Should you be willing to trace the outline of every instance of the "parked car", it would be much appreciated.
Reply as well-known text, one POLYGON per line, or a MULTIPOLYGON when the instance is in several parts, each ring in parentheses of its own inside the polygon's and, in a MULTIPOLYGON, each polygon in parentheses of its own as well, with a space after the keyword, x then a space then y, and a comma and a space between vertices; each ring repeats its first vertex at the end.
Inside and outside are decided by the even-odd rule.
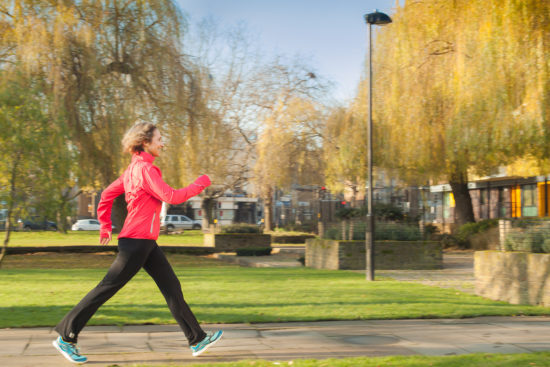
POLYGON ((21 228, 25 230, 48 230, 57 231, 57 226, 56 222, 49 221, 42 217, 38 216, 33 216, 26 219, 18 219, 18 223, 21 228))
POLYGON ((161 230, 169 232, 180 229, 192 229, 196 230, 202 228, 201 221, 199 220, 193 220, 188 217, 184 215, 177 215, 171 214, 165 216, 165 218, 161 220, 161 230))
MULTIPOLYGON (((73 224, 71 229, 74 231, 99 231, 100 229, 100 224, 98 220, 94 219, 80 219, 82 220, 78 220, 73 224)), ((113 225, 112 226, 112 230, 113 229, 117 228, 113 225)))
POLYGON ((82 220, 78 220, 73 224, 71 229, 74 231, 96 231, 100 230, 100 224, 98 220, 94 219, 80 219, 82 220))

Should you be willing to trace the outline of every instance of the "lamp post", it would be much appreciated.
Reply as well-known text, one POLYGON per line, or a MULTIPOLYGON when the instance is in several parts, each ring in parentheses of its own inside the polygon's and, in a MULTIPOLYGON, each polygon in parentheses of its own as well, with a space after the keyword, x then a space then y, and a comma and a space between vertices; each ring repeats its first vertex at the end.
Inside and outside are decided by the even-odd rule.
POLYGON ((372 173, 373 163, 372 158, 373 154, 372 123, 372 25, 384 25, 392 22, 391 18, 387 15, 376 10, 374 13, 369 13, 364 16, 365 20, 368 25, 368 55, 369 61, 368 76, 369 86, 368 131, 368 206, 366 240, 366 279, 373 282, 375 277, 374 272, 375 265, 374 260, 374 226, 373 203, 373 180, 372 173))

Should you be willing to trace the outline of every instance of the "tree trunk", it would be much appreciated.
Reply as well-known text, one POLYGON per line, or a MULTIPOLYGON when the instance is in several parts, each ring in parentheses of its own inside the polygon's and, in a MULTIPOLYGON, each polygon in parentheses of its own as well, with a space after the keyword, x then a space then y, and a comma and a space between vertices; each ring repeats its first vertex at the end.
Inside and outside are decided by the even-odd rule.
POLYGON ((357 189, 357 185, 351 185, 352 192, 351 203, 350 202, 351 208, 356 208, 357 206, 357 195, 358 191, 357 189))
POLYGON ((203 225, 203 229, 210 229, 210 226, 213 222, 213 211, 215 203, 215 199, 211 197, 204 197, 202 203, 203 217, 202 221, 203 225))
POLYGON ((269 188, 267 193, 263 199, 264 203, 264 231, 268 232, 272 231, 273 215, 272 207, 273 201, 272 195, 273 196, 272 188, 269 188))
POLYGON ((71 197, 70 194, 73 188, 65 188, 61 194, 61 197, 59 203, 59 209, 56 216, 58 225, 58 230, 64 234, 66 234, 69 228, 70 228, 70 224, 67 219, 71 211, 70 208, 70 202, 80 195, 83 192, 80 189, 76 194, 71 197))
POLYGON ((0 269, 2 264, 2 263, 5 256, 6 255, 11 233, 11 219, 10 221, 11 213, 11 209, 8 209, 7 217, 6 218, 5 235, 1 252, 0 253, 0 269))
POLYGON ((60 203, 61 207, 57 210, 56 215, 56 219, 58 231, 64 234, 68 233, 67 232, 66 218, 64 218, 62 213, 65 211, 63 207, 66 203, 60 203))
POLYGON ((0 253, 0 268, 6 254, 10 238, 11 230, 11 219, 14 205, 15 201, 16 191, 16 183, 18 166, 22 155, 20 151, 15 156, 12 169, 10 181, 10 196, 7 213, 6 220, 5 235, 1 252, 0 253))
POLYGON ((455 217, 457 226, 460 226, 466 223, 475 222, 475 220, 471 198, 468 187, 467 173, 458 171, 451 175, 450 184, 455 201, 455 217))

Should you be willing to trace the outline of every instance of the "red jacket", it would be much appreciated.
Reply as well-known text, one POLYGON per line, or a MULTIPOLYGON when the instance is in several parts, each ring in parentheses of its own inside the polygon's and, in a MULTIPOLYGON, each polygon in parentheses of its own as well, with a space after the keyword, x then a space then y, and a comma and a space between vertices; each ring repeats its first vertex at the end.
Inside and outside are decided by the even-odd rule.
POLYGON ((128 213, 123 228, 118 237, 123 238, 150 239, 156 240, 159 234, 160 226, 160 212, 163 201, 172 204, 179 204, 200 193, 211 183, 207 176, 202 176, 194 183, 184 188, 176 190, 171 187, 162 180, 161 172, 159 168, 153 165, 154 157, 146 152, 133 154, 131 163, 122 175, 103 191, 97 211, 100 224, 100 237, 107 237, 112 228, 111 215, 112 205, 115 198, 125 192, 128 213))

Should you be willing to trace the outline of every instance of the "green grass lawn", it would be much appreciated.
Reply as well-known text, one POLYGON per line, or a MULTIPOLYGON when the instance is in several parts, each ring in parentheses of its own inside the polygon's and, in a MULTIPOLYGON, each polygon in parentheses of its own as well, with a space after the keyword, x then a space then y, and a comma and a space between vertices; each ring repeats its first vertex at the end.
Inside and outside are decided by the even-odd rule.
MULTIPOLYGON (((424 367, 426 366, 435 367, 528 367, 532 366, 539 367, 550 366, 550 352, 539 352, 528 354, 471 354, 456 356, 446 356, 442 357, 428 356, 406 356, 384 357, 364 357, 337 359, 315 360, 298 360, 277 362, 273 362, 262 360, 252 360, 235 362, 219 363, 193 364, 190 366, 199 367, 270 367, 281 366, 304 367, 424 367)), ((163 366, 155 365, 155 367, 173 367, 184 366, 171 364, 163 366)), ((138 365, 138 367, 154 367, 151 365, 138 365)))
MULTIPOLYGON (((66 235, 59 232, 42 231, 38 232, 11 232, 9 246, 12 247, 23 247, 68 246, 99 245, 99 231, 68 231, 66 235)), ((156 242, 160 245, 173 246, 203 246, 203 235, 201 230, 190 230, 180 234, 161 234, 156 242)), ((111 244, 116 245, 116 233, 111 244)))
MULTIPOLYGON (((510 304, 492 301, 453 290, 388 280, 366 282, 363 274, 346 271, 315 270, 306 268, 275 269, 269 268, 242 268, 222 264, 211 258, 180 255, 169 255, 181 282, 186 299, 201 323, 226 323, 372 319, 433 318, 456 318, 486 315, 550 315, 550 308, 510 304)), ((102 254, 85 254, 57 255, 40 254, 36 255, 9 255, 0 273, 0 327, 43 326, 54 326, 81 298, 101 280, 114 255, 102 254)), ((91 321, 91 325, 163 323, 175 323, 155 283, 142 270, 114 297, 101 308, 91 321)))

